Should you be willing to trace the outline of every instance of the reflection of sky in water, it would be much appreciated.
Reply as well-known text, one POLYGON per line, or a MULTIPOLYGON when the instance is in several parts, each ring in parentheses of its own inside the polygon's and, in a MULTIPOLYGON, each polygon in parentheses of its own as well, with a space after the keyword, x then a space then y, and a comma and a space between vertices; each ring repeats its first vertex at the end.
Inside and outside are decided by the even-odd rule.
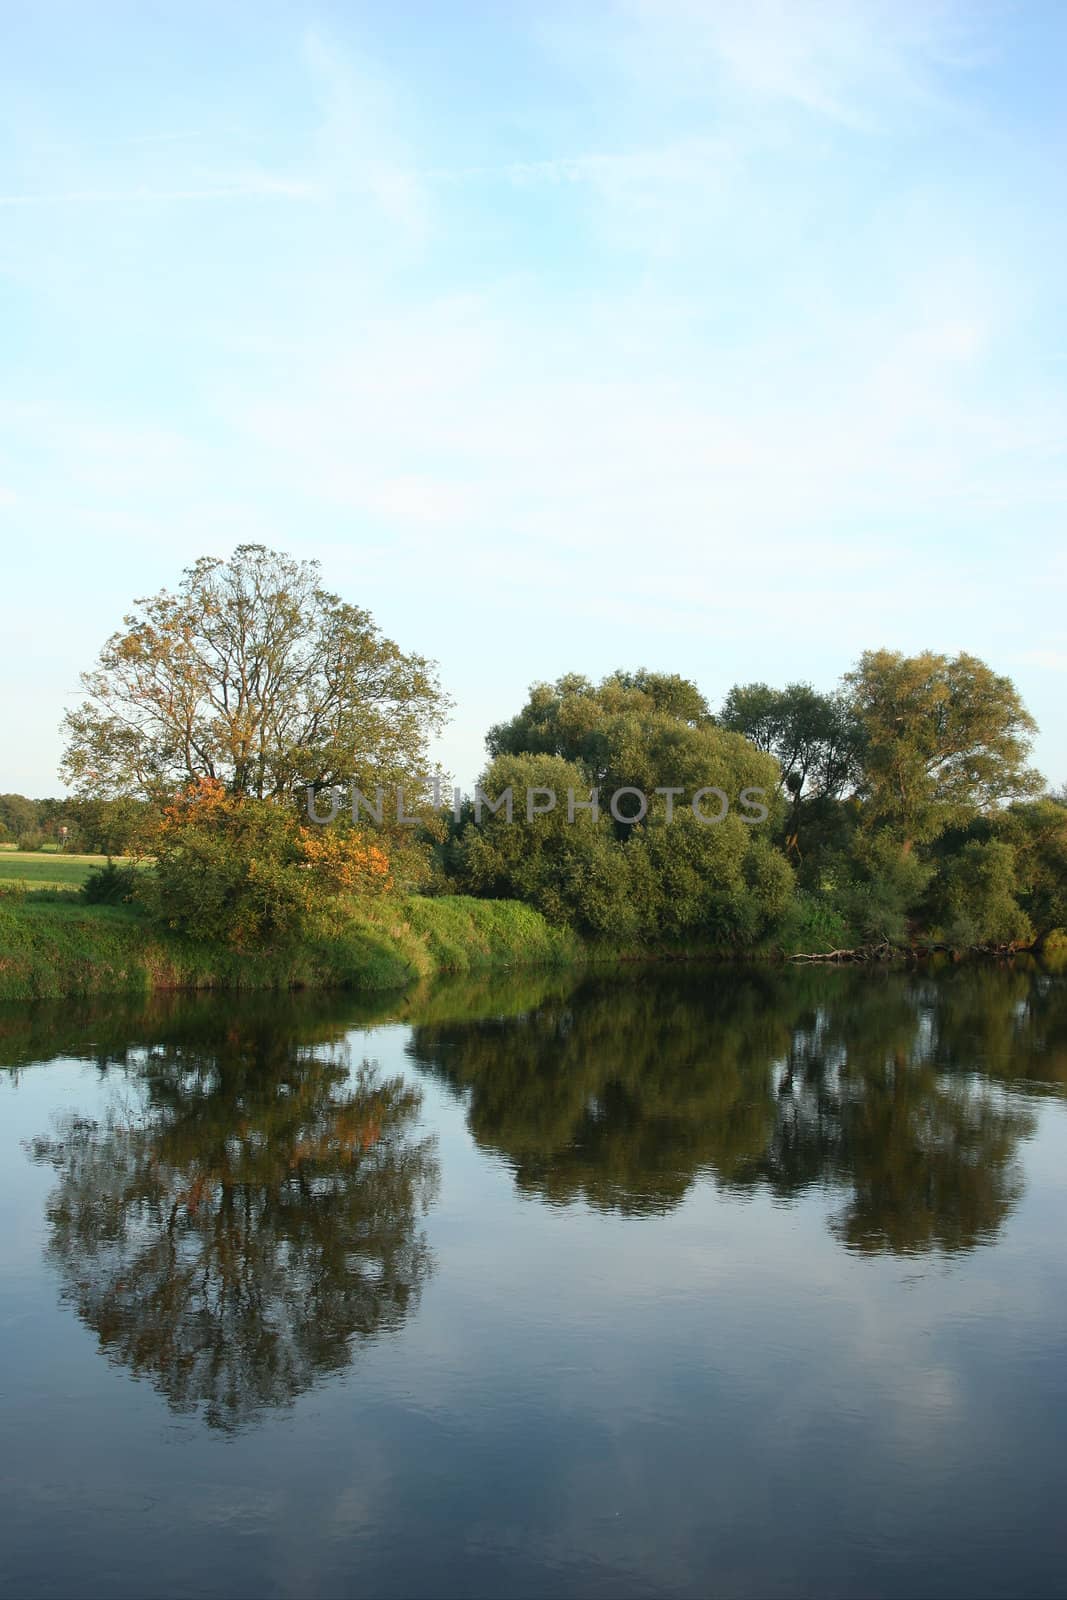
MULTIPOLYGON (((97 1114, 123 1081, 69 1060, 0 1080, 0 1191, 7 1225, 0 1239, 0 1371, 6 1373, 1 1462, 7 1563, 21 1593, 46 1592, 41 1573, 63 1574, 65 1592, 135 1595, 172 1573, 175 1592, 338 1594, 653 1594, 850 1592, 968 1594, 1060 1592, 1063 1544, 1049 1511, 1067 1383, 1064 1342, 1067 1101, 1003 1083, 990 1098, 1033 1119, 1015 1151, 1025 1183, 992 1241, 960 1253, 872 1254, 844 1248, 831 1227, 844 1198, 839 1181, 816 1182, 787 1199, 760 1185, 737 1192, 699 1173, 676 1205, 646 1216, 596 1208, 583 1198, 556 1205, 518 1186, 509 1154, 471 1141, 468 1096, 411 1063, 409 1027, 389 1024, 350 1032, 351 1057, 418 1085, 424 1097, 415 1134, 434 1133, 441 1188, 423 1224, 434 1263, 417 1308, 398 1327, 352 1347, 349 1366, 229 1436, 171 1410, 153 1387, 100 1357, 93 1333, 58 1302, 44 1209, 57 1177, 21 1149, 66 1112, 97 1114)), ((923 1010, 917 1052, 935 1048, 936 1020, 923 1010)), ((961 1071, 956 1092, 991 1086, 961 1071)), ((775 1058, 765 1074, 773 1088, 789 1063, 775 1058)))

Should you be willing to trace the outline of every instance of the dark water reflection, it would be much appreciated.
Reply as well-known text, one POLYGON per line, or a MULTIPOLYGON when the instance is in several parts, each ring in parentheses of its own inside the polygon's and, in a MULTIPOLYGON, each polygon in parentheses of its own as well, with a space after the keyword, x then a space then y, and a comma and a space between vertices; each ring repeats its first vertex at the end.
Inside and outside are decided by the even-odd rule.
POLYGON ((100 1073, 122 1072, 126 1094, 99 1118, 67 1112, 50 1135, 33 1140, 32 1156, 53 1166, 59 1179, 48 1203, 49 1261, 59 1272, 63 1297, 97 1336, 105 1354, 153 1380, 177 1410, 202 1410, 208 1424, 231 1429, 266 1406, 286 1404, 320 1377, 345 1369, 358 1342, 399 1326, 416 1304, 431 1261, 418 1221, 435 1194, 438 1174, 433 1139, 413 1132, 421 1095, 397 1077, 384 1079, 365 1062, 355 1067, 334 1023, 318 1023, 277 1003, 250 1007, 246 1001, 223 1019, 217 1007, 177 1009, 170 1025, 153 1043, 102 1055, 100 1073))
POLYGON ((597 979, 526 1014, 471 1023, 415 1025, 410 1048, 414 1061, 469 1097, 470 1128, 478 1143, 510 1160, 519 1189, 561 1205, 580 1199, 595 1207, 635 1215, 659 1212, 677 1204, 702 1175, 726 1189, 766 1188, 786 1201, 819 1184, 842 1196, 833 1230, 849 1249, 903 1253, 966 1250, 992 1238, 1021 1190, 1016 1145, 1034 1126, 1026 1106, 1007 1102, 997 1081, 1063 1079, 1067 1061, 1061 990, 1029 975, 972 970, 942 979, 847 973, 826 974, 698 973, 644 974, 627 985, 597 979))
POLYGON ((13 1562, 0 1594, 1063 1594, 1061 1537, 1034 1497, 1053 1469, 1067 1384, 1067 1286, 1061 1264, 1067 1173, 1067 982, 1024 964, 908 973, 677 968, 446 983, 398 997, 172 997, 0 1011, 0 1196, 14 1222, 0 1256, 0 1462, 0 1502, 13 1562), (212 1439, 248 1451, 214 1521, 192 1510, 212 1439), (167 1519, 134 1527, 127 1498, 144 1475, 167 1519), (920 1284, 922 1311, 911 1324, 895 1303, 920 1284), (83 1463, 62 1493, 54 1490, 57 1458, 83 1463), (113 1498, 82 1503, 96 1474, 113 1498), (986 1490, 996 1480, 1006 1499, 993 1520, 986 1490), (186 1522, 201 1541, 195 1556, 179 1535, 186 1522), (973 1385, 980 1411, 958 1409, 973 1385))

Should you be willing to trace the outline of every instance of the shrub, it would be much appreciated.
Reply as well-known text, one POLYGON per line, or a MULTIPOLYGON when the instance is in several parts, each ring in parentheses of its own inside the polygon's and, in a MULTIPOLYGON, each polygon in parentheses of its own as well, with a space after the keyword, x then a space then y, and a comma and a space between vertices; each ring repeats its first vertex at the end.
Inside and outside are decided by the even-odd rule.
POLYGON ((849 942, 854 944, 903 943, 910 937, 911 925, 933 871, 932 867, 906 848, 887 830, 870 836, 856 835, 850 855, 831 868, 827 881, 832 907, 840 914, 849 930, 849 942))
POLYGON ((165 810, 155 843, 156 866, 152 901, 156 916, 170 928, 197 939, 222 942, 241 948, 296 939, 307 931, 312 912, 311 882, 306 867, 295 810, 284 805, 228 794, 217 780, 203 779, 186 787, 165 810))
POLYGON ((852 937, 841 913, 827 902, 826 898, 801 889, 797 893, 780 932, 780 947, 787 953, 825 953, 850 946, 852 937))
POLYGON ((156 916, 172 929, 201 940, 220 941, 240 949, 295 942, 321 933, 337 900, 383 896, 395 887, 389 851, 384 841, 363 830, 335 825, 314 830, 301 826, 299 810, 288 803, 230 794, 216 780, 202 780, 185 788, 165 810, 155 842, 156 868, 150 893, 156 916))
POLYGON ((945 939, 960 948, 986 943, 999 944, 1028 943, 1033 937, 1033 926, 1016 899, 1016 855, 1011 845, 1002 842, 972 840, 956 855, 947 860, 935 888, 935 897, 941 916, 941 930, 945 939))
POLYGON ((119 905, 135 900, 142 885, 142 875, 136 867, 108 862, 104 867, 92 869, 79 892, 83 899, 91 904, 119 905))

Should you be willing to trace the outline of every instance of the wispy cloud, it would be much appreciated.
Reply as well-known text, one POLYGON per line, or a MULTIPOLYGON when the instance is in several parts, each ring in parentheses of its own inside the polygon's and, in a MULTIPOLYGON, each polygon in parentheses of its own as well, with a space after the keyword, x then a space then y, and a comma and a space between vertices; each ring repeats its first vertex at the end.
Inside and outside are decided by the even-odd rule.
POLYGON ((296 200, 309 200, 320 196, 322 192, 309 182, 280 178, 261 173, 229 181, 183 187, 154 187, 142 184, 127 188, 93 188, 9 194, 0 194, 0 206, 13 208, 82 205, 105 205, 132 206, 182 202, 221 201, 250 198, 296 200))
POLYGON ((963 100, 955 93, 953 79, 986 61, 989 50, 983 12, 954 0, 820 0, 816 3, 776 0, 625 0, 615 9, 615 25, 607 31, 578 14, 545 24, 544 35, 574 70, 592 71, 595 55, 624 76, 638 93, 706 100, 721 112, 724 100, 744 98, 762 105, 787 107, 854 131, 886 132, 919 113, 955 116, 966 114, 963 100))

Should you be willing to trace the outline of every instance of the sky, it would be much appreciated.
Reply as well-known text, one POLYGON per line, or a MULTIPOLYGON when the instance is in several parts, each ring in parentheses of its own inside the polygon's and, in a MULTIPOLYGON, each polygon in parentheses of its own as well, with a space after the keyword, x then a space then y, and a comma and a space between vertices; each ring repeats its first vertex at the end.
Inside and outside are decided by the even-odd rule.
POLYGON ((1067 781, 1067 539, 1067 305, 1064 298, 1067 5, 895 0, 624 0, 617 4, 96 4, 6 3, 0 15, 0 791, 57 794, 61 713, 80 699, 78 678, 136 598, 175 584, 191 561, 253 541, 321 562, 326 586, 369 610, 390 638, 437 661, 455 713, 436 754, 466 788, 482 769, 486 728, 518 710, 532 681, 643 666, 692 676, 715 707, 735 681, 807 681, 829 690, 865 648, 973 652, 1014 679, 1041 728, 1035 758, 1054 786, 1067 781))

